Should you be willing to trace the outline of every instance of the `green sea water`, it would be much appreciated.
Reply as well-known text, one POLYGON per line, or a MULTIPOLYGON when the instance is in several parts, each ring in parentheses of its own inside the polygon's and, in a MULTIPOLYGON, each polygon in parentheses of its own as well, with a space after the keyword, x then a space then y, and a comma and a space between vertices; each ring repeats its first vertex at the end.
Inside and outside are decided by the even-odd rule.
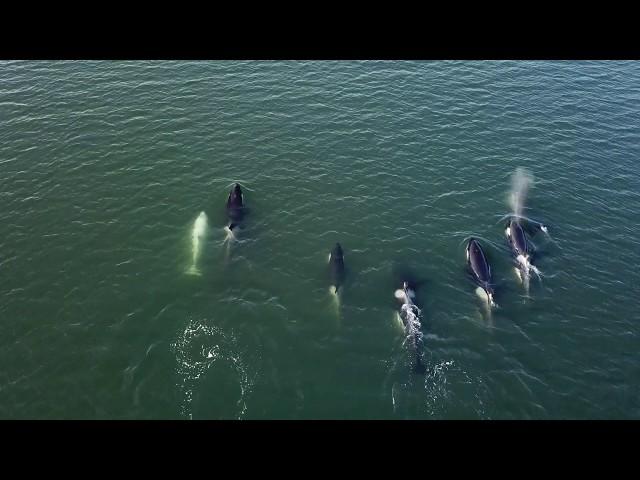
POLYGON ((0 419, 636 419, 640 417, 640 287, 640 62, 406 62, 394 61, 184 62, 2 61, 0 69, 0 419), (532 278, 527 292, 517 277, 504 233, 512 176, 519 166, 532 175, 523 214, 548 226, 549 233, 531 237, 542 279, 532 278), (426 374, 412 374, 394 293, 405 274, 421 280, 416 299, 420 307, 426 374), (465 243, 471 235, 481 240, 492 266, 498 309, 487 311, 465 269, 465 243), (236 241, 225 241, 225 200, 234 181, 243 185, 248 214, 236 241), (337 240, 345 248, 346 283, 338 299, 330 294, 326 258, 337 240), (192 228, 202 210, 209 220, 196 262, 201 275, 187 275, 193 257, 192 228))

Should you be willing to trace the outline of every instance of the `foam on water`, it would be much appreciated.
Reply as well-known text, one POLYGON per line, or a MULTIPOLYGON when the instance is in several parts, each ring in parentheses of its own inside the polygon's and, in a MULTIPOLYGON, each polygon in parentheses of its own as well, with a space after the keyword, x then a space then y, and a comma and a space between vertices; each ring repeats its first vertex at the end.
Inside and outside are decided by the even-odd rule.
POLYGON ((191 406, 194 389, 198 388, 199 380, 206 371, 216 362, 222 362, 235 371, 237 382, 240 388, 241 394, 237 401, 238 408, 235 418, 239 419, 243 417, 247 408, 246 400, 251 390, 253 384, 244 361, 236 338, 232 332, 226 333, 216 326, 210 326, 206 320, 199 321, 191 319, 182 332, 171 346, 177 361, 176 370, 179 380, 178 387, 182 393, 181 413, 185 418, 193 419, 193 414, 191 406))

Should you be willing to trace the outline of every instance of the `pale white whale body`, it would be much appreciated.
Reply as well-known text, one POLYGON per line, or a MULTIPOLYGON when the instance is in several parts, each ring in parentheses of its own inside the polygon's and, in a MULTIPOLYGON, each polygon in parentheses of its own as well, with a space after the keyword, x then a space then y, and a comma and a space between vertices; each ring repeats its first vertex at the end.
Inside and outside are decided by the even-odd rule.
POLYGON ((206 214, 203 210, 197 218, 194 223, 192 231, 192 264, 187 273, 194 275, 199 275, 201 274, 197 267, 197 260, 198 260, 206 232, 208 219, 206 214))

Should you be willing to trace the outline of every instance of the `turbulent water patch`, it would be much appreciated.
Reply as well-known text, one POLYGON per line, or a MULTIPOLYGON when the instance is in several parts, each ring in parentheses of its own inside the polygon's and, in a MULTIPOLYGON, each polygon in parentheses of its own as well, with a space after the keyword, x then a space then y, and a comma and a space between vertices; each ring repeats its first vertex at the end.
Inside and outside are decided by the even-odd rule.
MULTIPOLYGON (((184 330, 171 346, 177 360, 176 371, 178 378, 178 387, 181 393, 181 415, 192 420, 194 413, 192 406, 194 395, 197 391, 209 369, 220 366, 230 374, 238 390, 235 410, 232 418, 242 419, 247 410, 247 398, 250 393, 254 383, 254 379, 244 359, 242 348, 233 332, 225 332, 219 327, 208 325, 206 321, 200 321, 191 319, 184 330)), ((224 393, 219 391, 215 392, 215 384, 213 395, 224 393)), ((225 410, 226 415, 232 412, 225 410)), ((229 386, 227 381, 224 386, 229 386)))

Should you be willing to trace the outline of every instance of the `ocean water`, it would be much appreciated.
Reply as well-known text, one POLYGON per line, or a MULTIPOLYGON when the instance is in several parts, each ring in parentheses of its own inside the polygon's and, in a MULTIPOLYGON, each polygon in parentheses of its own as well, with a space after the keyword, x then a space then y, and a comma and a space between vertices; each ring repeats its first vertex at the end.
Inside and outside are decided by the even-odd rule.
POLYGON ((639 419, 640 243, 640 64, 636 62, 568 62, 222 61, 218 62, 2 61, 0 71, 0 419, 639 419), (516 275, 504 233, 513 173, 521 166, 533 177, 522 214, 547 225, 550 233, 531 236, 542 279, 532 278, 527 292, 516 275), (420 280, 416 300, 421 309, 425 375, 412 374, 394 293, 406 276, 420 280), (480 240, 492 266, 498 309, 487 310, 465 268, 465 243, 472 236, 480 240), (225 200, 234 181, 243 185, 248 214, 236 241, 225 241, 225 200), (329 293, 327 254, 338 240, 345 249, 346 283, 338 299, 329 293), (202 210, 209 220, 196 262, 200 275, 186 274, 192 263, 192 228, 202 210))

